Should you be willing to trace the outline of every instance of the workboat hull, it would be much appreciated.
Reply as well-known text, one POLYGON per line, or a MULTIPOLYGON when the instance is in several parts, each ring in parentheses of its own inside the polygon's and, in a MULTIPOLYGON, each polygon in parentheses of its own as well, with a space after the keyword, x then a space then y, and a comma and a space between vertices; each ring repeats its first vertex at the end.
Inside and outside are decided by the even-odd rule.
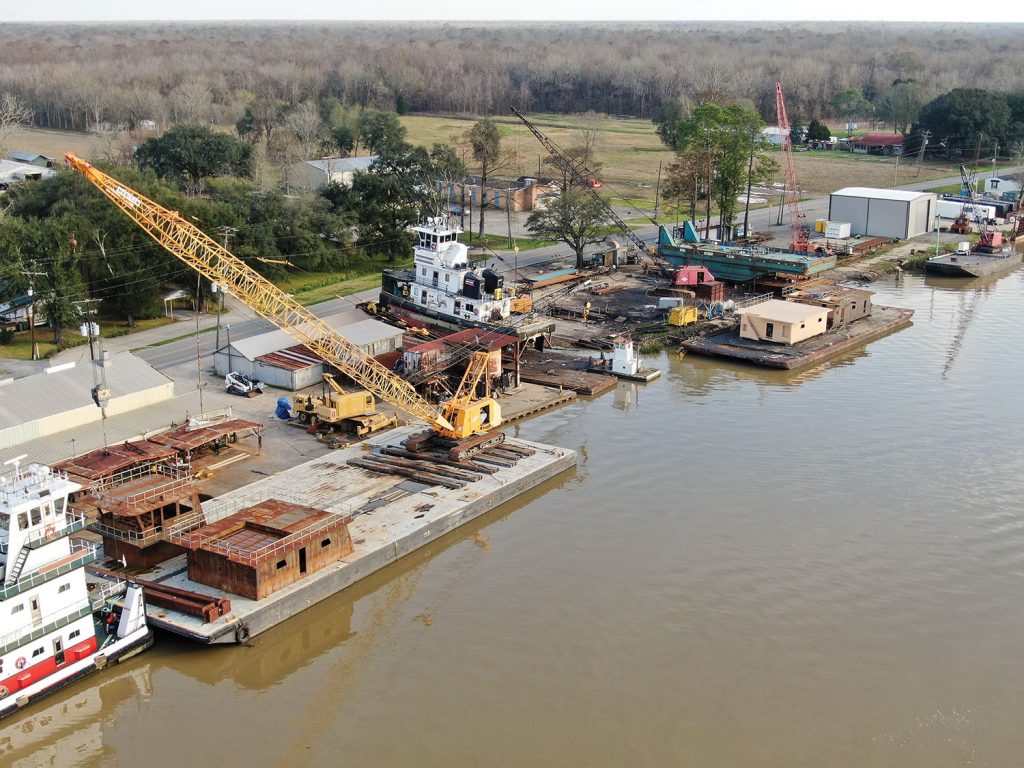
POLYGON ((924 266, 927 273, 949 277, 980 277, 995 274, 1006 273, 1018 267, 1022 262, 1022 254, 1015 251, 1004 254, 995 254, 973 253, 967 255, 959 254, 949 254, 934 258, 926 262, 924 266))
POLYGON ((495 331, 523 339, 527 339, 553 331, 555 325, 548 319, 539 319, 515 325, 492 323, 461 318, 419 305, 404 297, 382 292, 379 298, 379 305, 390 310, 398 316, 411 321, 455 331, 467 328, 477 328, 495 331))
POLYGON ((85 658, 71 664, 0 700, 0 719, 7 717, 44 698, 111 664, 121 662, 134 656, 149 648, 154 642, 152 630, 145 626, 132 634, 119 639, 85 658))

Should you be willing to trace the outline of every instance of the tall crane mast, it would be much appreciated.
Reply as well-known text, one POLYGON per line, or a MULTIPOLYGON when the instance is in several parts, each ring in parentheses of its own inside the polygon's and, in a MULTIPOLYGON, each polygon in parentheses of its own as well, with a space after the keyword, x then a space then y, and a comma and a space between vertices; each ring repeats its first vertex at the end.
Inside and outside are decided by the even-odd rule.
POLYGON ((648 245, 615 213, 613 209, 588 182, 595 176, 580 162, 575 162, 552 142, 549 138, 527 119, 514 105, 511 110, 546 148, 558 167, 582 189, 588 192, 597 202, 605 216, 616 225, 637 249, 641 256, 649 255, 648 245))
POLYGON ((71 153, 65 155, 66 162, 84 176, 159 244, 183 262, 237 298, 248 307, 284 331, 379 398, 427 422, 439 436, 448 440, 463 440, 483 429, 490 429, 500 424, 500 408, 490 397, 476 400, 463 396, 448 404, 440 411, 418 394, 413 386, 389 370, 192 224, 71 153))
POLYGON ((776 82, 776 101, 778 120, 778 126, 782 132, 783 165, 785 180, 785 198, 788 207, 792 238, 792 250, 805 253, 809 248, 809 233, 804 221, 805 215, 800 207, 797 180, 792 148, 791 129, 786 110, 783 93, 782 84, 776 82))

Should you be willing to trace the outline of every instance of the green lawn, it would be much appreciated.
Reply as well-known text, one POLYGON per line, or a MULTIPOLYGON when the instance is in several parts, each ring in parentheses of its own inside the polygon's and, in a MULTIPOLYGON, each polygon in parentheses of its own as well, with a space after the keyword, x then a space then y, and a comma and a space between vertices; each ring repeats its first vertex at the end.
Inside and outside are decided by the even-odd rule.
MULTIPOLYGON (((125 320, 97 319, 100 326, 100 335, 104 338, 113 338, 166 325, 174 321, 169 318, 161 317, 135 321, 135 325, 130 328, 125 320)), ((24 360, 32 360, 32 331, 22 331, 14 334, 11 344, 0 344, 0 357, 24 360)), ((52 331, 46 327, 38 327, 34 330, 40 358, 48 358, 59 350, 52 340, 52 331)), ((71 348, 88 344, 88 339, 79 335, 78 328, 64 330, 62 348, 71 348)))
POLYGON ((300 303, 307 306, 316 304, 336 298, 375 288, 379 288, 381 284, 381 270, 385 268, 401 269, 409 266, 411 261, 393 264, 388 264, 382 259, 372 270, 347 271, 323 273, 299 273, 284 279, 274 280, 275 284, 284 291, 290 294, 300 303))

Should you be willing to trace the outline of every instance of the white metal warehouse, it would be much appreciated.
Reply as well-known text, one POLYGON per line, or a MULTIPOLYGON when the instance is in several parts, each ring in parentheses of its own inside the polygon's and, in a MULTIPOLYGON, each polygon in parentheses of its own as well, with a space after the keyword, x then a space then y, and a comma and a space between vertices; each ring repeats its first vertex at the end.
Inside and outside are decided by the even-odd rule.
POLYGON ((839 190, 830 195, 828 221, 850 222, 852 234, 905 240, 933 230, 937 199, 936 194, 924 192, 873 188, 850 187, 839 190))
MULTIPOLYGON (((92 390, 96 383, 92 363, 81 365, 71 363, 51 368, 42 373, 0 382, 0 452, 33 440, 100 421, 103 415, 92 399, 92 390)), ((173 399, 173 382, 129 351, 102 357, 102 375, 112 393, 106 409, 108 418, 173 399)), ((101 376, 98 368, 95 375, 101 376)))
MULTIPOLYGON (((300 344, 286 331, 275 330, 231 342, 220 347, 214 354, 215 369, 218 375, 224 376, 230 371, 240 372, 257 379, 270 386, 295 391, 322 382, 323 361, 300 344)), ((349 312, 323 318, 326 323, 369 355, 375 356, 396 350, 402 346, 403 331, 398 328, 368 317, 361 312, 349 312)))

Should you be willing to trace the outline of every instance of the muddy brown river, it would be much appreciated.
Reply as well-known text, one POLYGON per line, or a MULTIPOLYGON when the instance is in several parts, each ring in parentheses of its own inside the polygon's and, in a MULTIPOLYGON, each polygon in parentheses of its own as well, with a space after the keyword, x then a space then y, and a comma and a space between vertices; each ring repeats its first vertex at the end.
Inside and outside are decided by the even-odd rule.
POLYGON ((876 303, 915 308, 914 326, 806 372, 772 372, 691 357, 660 356, 664 377, 648 386, 621 384, 615 392, 537 418, 516 428, 523 437, 580 449, 579 468, 257 639, 251 648, 203 648, 161 637, 155 649, 6 721, 0 733, 0 764, 11 766, 729 766, 1012 766, 1024 761, 1024 609, 1024 442, 1020 388, 1024 380, 1024 347, 1016 324, 1024 315, 1024 271, 1000 279, 969 283, 910 276, 877 283, 876 303))

